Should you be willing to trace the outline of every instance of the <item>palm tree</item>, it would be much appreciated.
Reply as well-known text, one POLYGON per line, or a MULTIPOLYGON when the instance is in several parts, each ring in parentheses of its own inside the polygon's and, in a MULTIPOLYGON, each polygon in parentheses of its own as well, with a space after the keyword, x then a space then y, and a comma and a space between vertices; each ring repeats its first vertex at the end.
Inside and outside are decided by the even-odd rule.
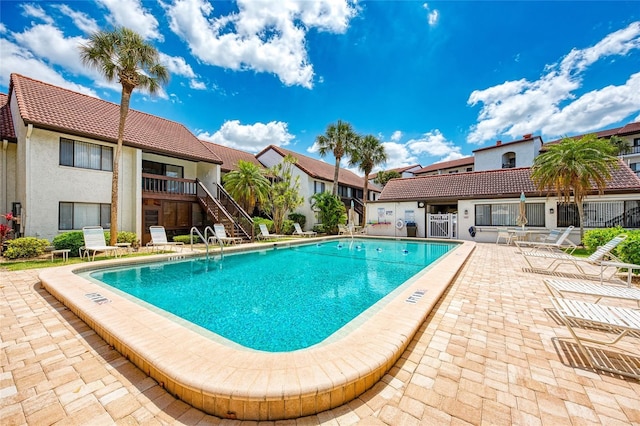
POLYGON ((391 170, 387 171, 381 171, 377 173, 375 180, 374 178, 374 183, 375 183, 383 187, 384 187, 389 180, 402 177, 402 176, 398 171, 394 170, 391 170))
POLYGON ((244 160, 239 160, 237 164, 237 169, 228 173, 223 177, 224 187, 234 199, 236 199, 240 205, 247 213, 252 214, 257 203, 263 205, 268 197, 270 189, 270 182, 265 176, 266 171, 255 164, 244 160))
POLYGON ((617 166, 616 152, 614 147, 606 140, 598 139, 593 133, 579 139, 565 138, 559 143, 548 147, 547 151, 535 158, 531 176, 538 190, 550 190, 558 193, 558 198, 565 202, 569 202, 572 194, 579 213, 580 229, 580 236, 581 242, 584 234, 583 223, 583 201, 595 185, 601 194, 611 176, 611 168, 617 166))
POLYGON ((358 138, 353 151, 351 154, 350 165, 357 165, 359 169, 364 173, 364 178, 363 201, 364 207, 362 217, 362 223, 366 225, 366 205, 368 197, 368 187, 369 175, 374 167, 387 161, 387 155, 385 150, 379 139, 372 135, 368 135, 362 138, 358 138))
POLYGON ((318 135, 315 142, 316 142, 320 156, 324 157, 328 152, 332 152, 335 158, 335 167, 332 194, 337 196, 340 162, 344 155, 351 155, 355 141, 357 136, 353 130, 352 126, 348 123, 338 120, 337 123, 328 125, 325 135, 318 135))
POLYGON ((298 160, 289 154, 284 157, 282 161, 270 168, 270 172, 275 178, 268 195, 267 206, 270 209, 273 222, 276 233, 280 233, 285 219, 289 212, 293 211, 304 202, 304 198, 299 195, 300 185, 300 177, 293 174, 293 168, 298 160))
POLYGON ((151 45, 145 42, 141 36, 130 29, 120 27, 110 31, 99 31, 90 36, 88 43, 80 46, 81 61, 87 66, 99 70, 108 82, 118 81, 122 86, 119 121, 116 150, 113 160, 112 187, 110 225, 110 245, 115 245, 117 240, 118 224, 118 190, 119 166, 125 128, 125 124, 132 92, 138 86, 153 94, 159 90, 161 85, 168 81, 168 71, 164 66, 160 65, 158 51, 151 45))
POLYGON ((618 136, 614 135, 609 138, 609 142, 615 147, 615 151, 616 155, 620 155, 619 156, 628 154, 630 152, 630 148, 626 140, 618 136))

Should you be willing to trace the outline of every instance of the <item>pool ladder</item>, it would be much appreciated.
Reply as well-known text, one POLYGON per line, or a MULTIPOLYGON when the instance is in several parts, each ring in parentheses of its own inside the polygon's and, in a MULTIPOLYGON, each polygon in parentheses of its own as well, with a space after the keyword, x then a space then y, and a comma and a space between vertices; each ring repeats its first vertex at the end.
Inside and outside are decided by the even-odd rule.
POLYGON ((193 250, 193 240, 194 232, 204 242, 206 249, 206 259, 209 260, 209 246, 217 240, 220 247, 221 261, 223 258, 223 252, 224 244, 222 240, 218 239, 214 231, 210 226, 206 226, 204 230, 204 237, 202 234, 196 227, 192 227, 190 231, 190 238, 191 250, 193 250), (208 236, 209 232, 211 233, 211 236, 208 236))

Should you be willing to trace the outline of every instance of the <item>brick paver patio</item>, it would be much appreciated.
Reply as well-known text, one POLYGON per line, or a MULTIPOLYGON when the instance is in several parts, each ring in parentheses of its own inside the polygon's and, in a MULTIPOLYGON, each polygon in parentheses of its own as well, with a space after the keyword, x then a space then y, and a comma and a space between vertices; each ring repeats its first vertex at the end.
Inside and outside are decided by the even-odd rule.
MULTIPOLYGON (((568 336, 566 328, 559 324, 543 284, 543 276, 522 271, 523 260, 514 247, 479 244, 449 291, 433 311, 401 358, 381 382, 349 404, 311 417, 269 423, 280 425, 350 425, 354 424, 401 425, 469 424, 478 425, 580 425, 595 424, 618 425, 640 424, 640 382, 606 373, 596 372, 584 365, 572 342, 556 339, 568 336)), ((1 322, 0 425, 165 424, 241 424, 236 421, 209 416, 174 398, 109 346, 79 319, 39 286, 36 271, 0 272, 1 322)), ((631 336, 622 341, 627 349, 640 355, 640 336, 631 336)))

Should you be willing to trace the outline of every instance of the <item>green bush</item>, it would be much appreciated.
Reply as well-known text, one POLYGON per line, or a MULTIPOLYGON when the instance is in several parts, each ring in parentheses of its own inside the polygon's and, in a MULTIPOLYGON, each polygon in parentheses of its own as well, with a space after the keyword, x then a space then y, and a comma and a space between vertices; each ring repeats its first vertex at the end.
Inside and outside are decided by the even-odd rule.
POLYGON ((589 230, 584 233, 583 240, 582 242, 586 249, 591 252, 595 251, 598 247, 602 246, 619 234, 626 232, 621 226, 615 226, 617 227, 609 228, 595 229, 589 230))
POLYGON ((82 231, 71 231, 69 232, 65 232, 54 237, 53 241, 52 243, 56 250, 69 249, 70 251, 69 256, 74 257, 79 257, 79 248, 84 245, 84 240, 82 231))
POLYGON ((325 232, 324 225, 322 224, 317 224, 313 226, 312 230, 317 233, 320 234, 325 232))
POLYGON ((633 231, 627 231, 628 236, 617 248, 617 254, 621 261, 638 265, 640 265, 640 230, 635 230, 633 231))
POLYGON ((50 244, 49 240, 32 237, 23 237, 8 241, 8 247, 6 251, 4 251, 4 256, 9 259, 24 258, 30 258, 42 255, 50 244))
POLYGON ((292 213, 288 215, 288 219, 295 223, 299 223, 302 229, 304 229, 306 222, 306 216, 300 213, 292 213))
POLYGON ((282 228, 282 232, 280 233, 287 235, 292 235, 295 230, 294 223, 292 220, 286 219, 283 221, 282 228))
POLYGON ((626 234, 627 238, 616 247, 612 252, 613 255, 619 258, 622 262, 636 264, 640 264, 640 230, 626 230, 619 226, 613 228, 599 229, 594 229, 586 231, 583 239, 583 243, 589 252, 594 252, 599 247, 605 244, 616 236, 622 233, 626 234))
MULTIPOLYGON (((177 242, 181 242, 184 244, 190 244, 191 242, 191 236, 189 235, 177 235, 173 237, 173 241, 177 242)), ((195 234, 193 236, 193 243, 195 244, 200 243, 202 242, 199 236, 195 234)))
POLYGON ((272 220, 260 217, 253 217, 254 227, 254 235, 259 236, 261 233, 259 226, 261 224, 265 224, 270 233, 275 233, 273 221, 272 220))
MULTIPOLYGON (((137 244, 138 239, 137 238, 137 234, 132 232, 124 231, 120 231, 122 232, 118 232, 117 239, 117 243, 129 243, 133 245, 137 244)), ((105 240, 108 244, 110 240, 110 231, 105 231, 105 240)))

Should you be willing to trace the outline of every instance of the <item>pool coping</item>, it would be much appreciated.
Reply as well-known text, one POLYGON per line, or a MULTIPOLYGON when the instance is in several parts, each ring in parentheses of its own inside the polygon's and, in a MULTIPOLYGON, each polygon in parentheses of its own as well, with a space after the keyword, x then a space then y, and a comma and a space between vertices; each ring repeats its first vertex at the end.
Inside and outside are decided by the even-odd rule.
MULTIPOLYGON (((198 409, 221 418, 252 420, 277 420, 303 417, 343 405, 370 389, 393 366, 442 295, 453 281, 475 247, 475 242, 455 241, 461 244, 428 268, 426 272, 401 290, 394 298, 378 309, 356 329, 336 341, 288 353, 273 353, 239 349, 220 343, 144 307, 115 292, 79 276, 77 272, 108 266, 145 263, 150 261, 203 255, 175 253, 137 258, 101 261, 50 268, 42 272, 39 277, 44 288, 72 311, 108 343, 173 395, 198 409)), ((225 253, 265 248, 264 243, 243 245, 236 248, 225 248, 225 253)), ((299 242, 290 240, 272 243, 276 246, 309 243, 309 238, 299 242)), ((451 242, 446 240, 411 238, 405 240, 451 242)))

